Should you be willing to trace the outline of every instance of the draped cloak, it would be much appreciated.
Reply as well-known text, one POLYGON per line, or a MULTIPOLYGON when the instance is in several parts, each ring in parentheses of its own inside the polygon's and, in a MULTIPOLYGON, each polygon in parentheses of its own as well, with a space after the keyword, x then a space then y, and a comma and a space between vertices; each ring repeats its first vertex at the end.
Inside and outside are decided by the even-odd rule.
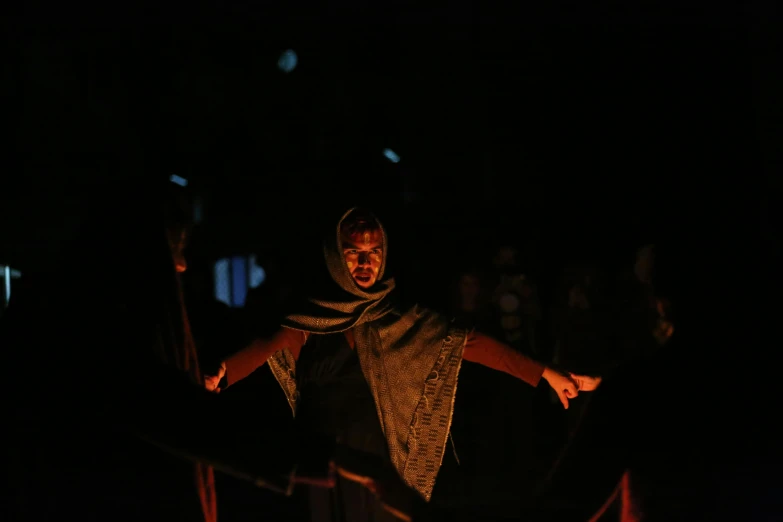
MULTIPOLYGON (((381 227, 383 238, 383 256, 376 283, 370 289, 363 289, 356 285, 344 260, 340 232, 341 224, 357 209, 349 209, 325 235, 323 249, 327 269, 332 281, 321 296, 309 299, 298 313, 288 315, 282 326, 312 334, 329 334, 353 329, 356 350, 363 373, 372 391, 379 420, 388 444, 391 461, 405 482, 429 501, 441 465, 451 425, 457 381, 468 331, 451 323, 445 316, 417 305, 402 309, 392 303, 390 297, 395 285, 393 278, 382 279, 387 258, 388 244, 385 230, 381 227)), ((298 396, 295 359, 288 349, 274 353, 268 360, 268 364, 284 391, 295 416, 298 396)))

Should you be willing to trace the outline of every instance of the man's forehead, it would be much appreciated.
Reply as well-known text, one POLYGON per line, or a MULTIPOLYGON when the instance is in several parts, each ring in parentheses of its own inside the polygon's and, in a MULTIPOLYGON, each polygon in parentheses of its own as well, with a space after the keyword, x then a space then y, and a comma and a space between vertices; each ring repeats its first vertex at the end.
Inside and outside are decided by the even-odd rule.
POLYGON ((382 238, 377 238, 369 237, 366 242, 365 240, 357 241, 352 238, 343 238, 342 244, 343 248, 350 249, 376 249, 382 247, 382 238))
POLYGON ((383 239, 382 233, 379 229, 349 230, 342 230, 342 243, 345 245, 350 245, 353 247, 369 247, 376 248, 382 243, 383 239))

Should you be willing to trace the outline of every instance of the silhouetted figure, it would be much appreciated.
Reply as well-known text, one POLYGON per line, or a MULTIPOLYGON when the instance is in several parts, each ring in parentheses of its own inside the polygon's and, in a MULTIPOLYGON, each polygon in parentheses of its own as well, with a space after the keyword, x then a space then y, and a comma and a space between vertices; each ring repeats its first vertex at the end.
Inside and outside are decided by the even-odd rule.
MULTIPOLYGON (((768 413, 768 387, 771 382, 762 368, 741 352, 767 336, 773 328, 769 303, 748 298, 758 294, 755 285, 723 287, 722 310, 731 313, 731 322, 715 314, 712 306, 706 306, 717 275, 725 271, 725 263, 703 263, 708 258, 702 249, 695 253, 689 236, 677 259, 668 259, 669 273, 678 277, 660 277, 669 284, 680 312, 669 342, 660 344, 654 330, 660 323, 645 305, 637 325, 645 325, 624 342, 631 349, 592 397, 579 427, 538 496, 536 511, 521 518, 530 521, 595 520, 617 499, 622 505, 620 516, 623 521, 725 521, 778 520, 783 510, 775 498, 780 487, 779 474, 763 468, 777 468, 777 444, 766 439, 774 419, 768 413), (746 381, 753 396, 743 397, 746 381), (591 480, 580 484, 579 478, 590 473, 591 480)), ((765 271, 763 259, 753 258, 760 271, 765 271)), ((756 282, 757 275, 743 271, 749 282, 756 282)), ((737 262, 726 254, 722 261, 737 262)))
POLYGON ((312 437, 304 447, 292 433, 253 430, 241 416, 236 417, 231 434, 204 430, 203 416, 225 414, 231 409, 217 395, 205 392, 176 273, 187 268, 182 251, 187 237, 187 221, 161 185, 126 186, 90 207, 79 233, 50 264, 51 271, 28 274, 0 324, 0 340, 6 359, 8 389, 3 398, 7 441, 5 459, 13 478, 5 508, 11 509, 9 520, 47 521, 74 518, 84 521, 213 521, 217 518, 212 466, 285 493, 293 484, 291 475, 298 462, 312 461, 313 476, 328 478, 332 443, 312 437), (284 453, 255 452, 260 443, 289 449, 284 453), (313 447, 317 459, 300 458, 313 447))
POLYGON ((540 332, 538 331, 542 317, 541 303, 539 299, 537 284, 520 258, 519 250, 513 246, 507 245, 498 249, 493 260, 495 275, 495 283, 492 298, 497 323, 493 331, 508 344, 526 354, 542 358, 542 347, 539 342, 540 332))
MULTIPOLYGON (((575 261, 567 265, 553 301, 553 307, 551 311, 555 342, 553 362, 578 372, 590 375, 603 375, 612 368, 611 353, 611 336, 609 319, 612 309, 609 305, 601 279, 601 274, 596 263, 585 261, 575 261)), ((566 415, 569 432, 573 432, 590 396, 582 396, 574 400, 566 415)))
POLYGON ((480 331, 487 331, 493 318, 493 314, 490 304, 490 293, 487 283, 486 277, 481 270, 473 268, 467 268, 456 273, 451 284, 451 300, 449 312, 454 319, 467 327, 474 328, 480 331))

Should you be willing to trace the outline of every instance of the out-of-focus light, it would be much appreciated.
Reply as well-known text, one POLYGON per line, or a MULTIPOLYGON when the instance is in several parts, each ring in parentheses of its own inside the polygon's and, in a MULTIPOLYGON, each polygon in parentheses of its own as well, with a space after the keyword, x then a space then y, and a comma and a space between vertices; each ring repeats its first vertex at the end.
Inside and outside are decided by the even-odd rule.
POLYGON ((289 49, 282 53, 278 61, 278 68, 284 72, 289 73, 294 70, 298 62, 298 58, 296 53, 293 50, 289 49))
POLYGON ((5 295, 5 299, 6 305, 10 301, 11 291, 11 269, 9 266, 5 266, 3 270, 4 279, 5 295))
POLYGON ((214 264, 214 279, 215 299, 227 305, 231 306, 231 295, 230 272, 229 259, 223 258, 214 264))
POLYGON ((184 187, 188 185, 188 180, 173 173, 170 177, 170 181, 176 184, 184 187))
POLYGON ((394 163, 398 163, 400 161, 400 157, 392 150, 387 148, 383 150, 383 152, 384 156, 392 162, 394 163))
POLYGON ((203 220, 203 206, 200 198, 196 197, 193 203, 193 220, 194 224, 200 224, 203 220))
POLYGON ((239 308, 244 307, 249 290, 259 287, 266 280, 266 272, 262 267, 256 264, 256 255, 250 256, 235 256, 218 260, 214 266, 214 283, 215 299, 231 307, 239 308))
POLYGON ((235 256, 231 258, 232 307, 243 307, 245 303, 248 287, 247 281, 248 272, 247 265, 248 259, 243 256, 235 256))
POLYGON ((512 313, 518 310, 521 304, 519 298, 515 295, 511 293, 505 293, 499 300, 499 305, 502 311, 506 313, 512 313))
POLYGON ((261 266, 257 265, 257 259, 255 255, 251 255, 249 259, 250 280, 249 283, 250 288, 254 289, 260 286, 265 281, 266 277, 266 272, 261 266))

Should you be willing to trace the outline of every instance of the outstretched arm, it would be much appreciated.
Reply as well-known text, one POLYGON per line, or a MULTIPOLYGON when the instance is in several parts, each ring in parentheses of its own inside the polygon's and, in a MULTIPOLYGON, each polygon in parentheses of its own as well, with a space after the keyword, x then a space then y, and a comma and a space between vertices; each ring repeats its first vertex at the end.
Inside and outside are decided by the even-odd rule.
POLYGON ((566 375, 552 369, 520 353, 509 346, 483 334, 474 331, 469 334, 463 355, 464 360, 478 363, 490 368, 507 373, 533 386, 537 386, 542 378, 548 382, 558 395, 564 407, 568 409, 568 399, 576 397, 579 391, 592 391, 600 382, 600 378, 596 379, 578 375, 566 375))
POLYGON ((477 363, 492 369, 505 372, 535 387, 538 385, 546 369, 544 365, 526 356, 507 345, 498 341, 491 337, 473 330, 468 336, 467 342, 463 354, 464 360, 477 363))
POLYGON ((212 391, 218 391, 221 380, 225 377, 225 387, 229 386, 247 377, 266 362, 277 351, 287 349, 292 352, 293 356, 297 360, 302 347, 306 341, 307 336, 305 332, 282 327, 271 338, 254 340, 246 347, 225 360, 222 364, 218 375, 205 377, 205 386, 212 391))

